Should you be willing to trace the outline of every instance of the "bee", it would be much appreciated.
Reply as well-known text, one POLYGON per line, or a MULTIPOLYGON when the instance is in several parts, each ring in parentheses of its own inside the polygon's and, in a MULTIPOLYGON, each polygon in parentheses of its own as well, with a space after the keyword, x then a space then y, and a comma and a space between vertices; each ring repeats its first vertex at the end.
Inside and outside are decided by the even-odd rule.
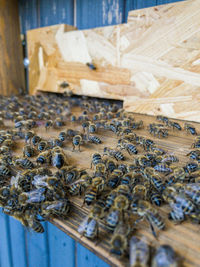
POLYGON ((37 148, 39 152, 40 151, 41 152, 47 149, 48 147, 48 143, 45 141, 40 141, 38 144, 37 148))
POLYGON ((186 123, 184 125, 184 130, 186 130, 186 132, 191 134, 192 135, 197 135, 197 133, 195 127, 190 124, 186 123))
POLYGON ((95 170, 94 175, 97 176, 104 176, 106 172, 106 167, 104 163, 99 163, 95 165, 95 170))
POLYGON ((58 139, 63 142, 66 140, 67 136, 66 132, 63 131, 59 133, 59 135, 58 139))
POLYGON ((189 162, 191 163, 187 163, 185 167, 186 172, 191 173, 197 171, 199 168, 198 164, 194 162, 189 162))
POLYGON ((84 133, 88 133, 89 129, 89 122, 88 121, 84 121, 82 124, 83 131, 84 133))
POLYGON ((10 152, 10 148, 6 146, 1 146, 0 149, 0 154, 8 154, 10 152))
POLYGON ((161 162, 166 164, 169 165, 172 163, 179 162, 179 161, 178 157, 175 156, 171 154, 172 155, 165 155, 162 160, 161 162))
POLYGON ((134 160, 135 165, 137 166, 144 167, 148 167, 152 165, 151 161, 144 155, 141 155, 137 156, 134 160))
POLYGON ((186 155, 189 156, 191 159, 196 160, 197 160, 199 164, 200 160, 200 150, 193 150, 191 151, 186 155))
POLYGON ((170 211, 168 215, 168 219, 174 222, 175 223, 179 223, 185 220, 185 216, 183 211, 179 205, 180 204, 174 203, 171 202, 170 207, 171 205, 172 210, 170 211))
POLYGON ((120 222, 115 229, 112 237, 110 241, 110 245, 111 247, 110 252, 120 257, 124 255, 127 251, 128 245, 128 236, 130 232, 130 225, 122 222, 120 222))
POLYGON ((149 190, 149 198, 152 204, 156 205, 157 206, 161 206, 163 202, 163 201, 162 197, 160 193, 154 189, 155 190, 149 190))
POLYGON ((161 124, 161 125, 156 124, 152 123, 154 124, 149 124, 149 133, 155 136, 154 137, 158 136, 156 137, 160 138, 163 137, 163 138, 168 136, 168 130, 165 126, 161 124))
POLYGON ((65 88, 69 87, 69 83, 65 81, 63 81, 60 85, 60 87, 65 88))
POLYGON ((150 249, 146 242, 143 240, 139 240, 137 237, 133 236, 130 240, 130 249, 129 253, 130 257, 130 267, 144 267, 148 266, 149 256, 150 258, 150 249))
POLYGON ((47 120, 45 123, 45 127, 46 131, 50 128, 53 127, 53 121, 51 120, 47 120))
POLYGON ((153 146, 150 147, 150 151, 151 151, 157 155, 164 155, 166 153, 163 149, 153 146))
POLYGON ((191 147, 194 148, 200 148, 200 136, 197 136, 195 139, 194 144, 193 142, 191 147))
POLYGON ((94 153, 92 156, 91 167, 92 169, 92 165, 96 166, 98 164, 103 162, 101 154, 97 153, 94 153))
POLYGON ((161 164, 158 164, 153 167, 155 171, 162 173, 168 173, 172 172, 172 169, 168 167, 168 165, 163 163, 159 163, 161 164))
POLYGON ((68 165, 68 161, 66 156, 63 150, 59 147, 54 147, 54 149, 52 151, 52 159, 51 157, 52 164, 53 166, 59 169, 63 167, 64 165, 68 165))
POLYGON ((80 146, 82 142, 82 137, 79 135, 75 135, 73 138, 72 142, 73 148, 72 152, 73 151, 74 151, 77 146, 80 153, 80 146))
POLYGON ((58 147, 62 147, 63 145, 63 143, 60 139, 54 138, 52 139, 48 142, 51 148, 58 147))
POLYGON ((42 206, 42 215, 46 217, 55 216, 61 217, 65 218, 68 214, 70 210, 70 201, 66 198, 64 199, 51 201, 49 202, 44 202, 44 204, 42 206))
POLYGON ((104 162, 106 167, 106 171, 109 173, 112 173, 114 169, 118 168, 117 167, 116 163, 112 160, 109 158, 105 159, 104 162))
POLYGON ((89 133, 95 133, 97 130, 95 124, 91 123, 90 122, 88 129, 89 133))
POLYGON ((32 144, 35 146, 37 146, 41 140, 41 139, 38 135, 34 135, 31 140, 32 144))
POLYGON ((106 182, 107 187, 110 188, 114 189, 119 184, 121 179, 123 175, 123 172, 121 170, 117 169, 115 169, 109 176, 106 182))
POLYGON ((89 186, 87 190, 85 195, 83 205, 85 202, 88 206, 90 205, 96 200, 98 192, 98 188, 95 186, 91 186, 93 185, 89 186))
POLYGON ((70 194, 73 195, 81 195, 83 191, 91 185, 92 179, 89 175, 85 174, 86 175, 82 175, 81 177, 78 181, 74 181, 76 182, 70 184, 68 188, 70 194))
POLYGON ((38 156, 36 160, 36 163, 39 164, 50 164, 51 162, 51 158, 52 156, 50 150, 46 150, 48 151, 41 152, 38 156))
POLYGON ((138 121, 140 122, 133 122, 130 126, 132 129, 137 130, 142 129, 144 126, 144 124, 142 120, 138 121))
POLYGON ((26 157, 31 157, 35 156, 36 152, 36 150, 30 145, 26 145, 23 149, 23 156, 26 157))
POLYGON ((15 158, 13 161, 14 166, 18 166, 23 169, 31 169, 35 168, 35 166, 33 162, 26 158, 15 158))
POLYGON ((107 227, 108 231, 113 232, 115 229, 120 220, 121 216, 120 215, 120 211, 116 209, 111 209, 108 214, 106 218, 106 229, 107 227))
POLYGON ((182 128, 179 123, 171 121, 170 120, 168 125, 173 128, 173 131, 175 129, 181 131, 182 129, 182 128))
POLYGON ((86 237, 90 239, 96 239, 94 238, 98 237, 99 233, 98 224, 97 220, 93 218, 87 217, 82 223, 79 227, 77 231, 86 237))
POLYGON ((169 119, 167 117, 160 115, 156 116, 156 118, 157 120, 162 122, 166 125, 170 124, 169 123, 169 119))
POLYGON ((100 138, 94 135, 88 135, 88 141, 95 144, 101 144, 102 142, 100 138))
POLYGON ((175 252, 171 246, 169 245, 160 245, 162 246, 158 247, 152 260, 152 267, 160 267, 164 266, 169 267, 178 267, 179 265, 178 258, 175 253, 175 252))
POLYGON ((44 201, 45 199, 45 194, 44 196, 45 189, 43 188, 39 188, 28 192, 22 192, 18 197, 19 204, 22 206, 26 206, 29 202, 29 204, 40 203, 44 201))
POLYGON ((163 220, 156 209, 148 202, 144 200, 134 200, 131 205, 132 211, 134 213, 140 216, 140 218, 135 222, 137 223, 142 220, 145 219, 147 220, 150 225, 152 232, 153 236, 156 237, 157 237, 154 227, 155 225, 158 229, 163 230, 164 230, 165 226, 165 224, 163 220))
MULTIPOLYGON (((29 214, 30 212, 28 209, 28 214, 26 211, 24 217, 22 220, 22 221, 20 220, 25 227, 31 228, 34 231, 38 233, 43 233, 44 231, 44 229, 42 225, 38 219, 37 219, 36 215, 29 214)), ((15 215, 14 218, 16 218, 15 215)))
POLYGON ((143 172, 145 177, 158 192, 163 192, 163 191, 165 188, 165 183, 158 174, 155 173, 154 169, 150 167, 151 168, 145 168, 144 172, 143 172))
POLYGON ((95 70, 97 69, 95 65, 92 63, 88 63, 90 62, 86 63, 86 64, 90 69, 94 71, 95 70))
POLYGON ((66 168, 65 166, 60 169, 60 170, 65 183, 68 184, 72 183, 79 179, 80 178, 84 175, 88 175, 87 174, 84 170, 78 170, 77 168, 73 168, 70 170, 65 170, 66 168))
POLYGON ((194 204, 199 205, 200 205, 200 184, 196 183, 192 183, 190 184, 186 184, 184 187, 184 193, 191 199, 194 204))
POLYGON ((126 149, 129 154, 130 155, 137 154, 138 152, 137 148, 132 144, 125 141, 126 140, 120 139, 119 138, 117 147, 120 147, 120 149, 126 149))
POLYGON ((25 140, 26 144, 28 141, 31 142, 31 140, 35 134, 33 131, 29 131, 25 133, 25 140))
POLYGON ((174 204, 178 206, 180 210, 182 210, 185 215, 189 215, 193 213, 195 210, 196 209, 194 204, 193 203, 183 192, 179 193, 177 192, 175 188, 168 186, 163 192, 162 197, 163 197, 165 201, 169 203, 169 205, 173 207, 174 204))
POLYGON ((119 160, 125 160, 125 157, 124 156, 120 151, 112 149, 108 147, 104 147, 104 155, 106 155, 110 156, 114 158, 118 161, 119 160))

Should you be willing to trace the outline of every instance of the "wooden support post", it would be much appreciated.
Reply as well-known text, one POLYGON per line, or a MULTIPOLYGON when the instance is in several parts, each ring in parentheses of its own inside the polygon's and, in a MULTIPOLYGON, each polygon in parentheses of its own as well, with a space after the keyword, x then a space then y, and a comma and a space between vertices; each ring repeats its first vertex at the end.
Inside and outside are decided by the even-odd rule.
POLYGON ((18 0, 0 0, 0 95, 8 96, 12 94, 18 94, 20 88, 25 90, 25 83, 23 63, 22 47, 20 37, 19 15, 18 10, 18 0))

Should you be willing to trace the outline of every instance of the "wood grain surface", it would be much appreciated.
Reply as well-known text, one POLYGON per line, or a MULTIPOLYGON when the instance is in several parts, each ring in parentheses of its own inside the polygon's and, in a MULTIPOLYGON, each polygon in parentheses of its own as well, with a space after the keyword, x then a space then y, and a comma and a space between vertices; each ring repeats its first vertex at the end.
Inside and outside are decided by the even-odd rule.
POLYGON ((64 92, 60 85, 63 81, 68 81, 70 89, 76 94, 124 100, 124 108, 129 111, 152 115, 163 114, 170 117, 189 120, 200 121, 200 95, 199 91, 200 77, 200 60, 199 47, 200 33, 199 29, 200 23, 200 0, 189 0, 181 2, 158 6, 129 12, 128 23, 80 31, 65 31, 65 25, 45 27, 45 30, 39 29, 32 31, 28 31, 28 51, 30 62, 30 93, 34 93, 38 90, 56 92, 64 92), (97 69, 92 71, 85 65, 89 62, 93 62, 97 69), (47 38, 52 35, 53 39, 47 38))
POLYGON ((8 1, 6 0, 0 0, 0 94, 3 95, 9 96, 12 94, 17 94, 25 90, 25 77, 23 64, 22 47, 20 36, 19 16, 18 9, 18 0, 12 0, 8 1))
MULTIPOLYGON (((161 244, 170 244, 178 254, 182 262, 181 267, 199 267, 200 259, 200 226, 198 225, 187 222, 182 223, 179 225, 175 225, 167 219, 168 208, 165 206, 158 208, 166 223, 166 230, 158 232, 158 239, 156 240, 153 236, 149 227, 149 225, 144 222, 140 224, 139 229, 134 234, 139 237, 145 236, 147 238, 147 242, 152 246, 157 247, 161 244)), ((98 243, 92 241, 80 235, 77 230, 80 224, 88 214, 89 210, 85 205, 82 207, 83 199, 78 197, 71 197, 70 200, 72 204, 70 213, 67 219, 54 218, 50 219, 52 223, 66 233, 71 237, 86 247, 110 265, 116 267, 128 267, 128 258, 126 257, 119 259, 111 254, 109 252, 110 246, 109 242, 110 236, 103 221, 100 224, 100 238, 98 243)), ((179 164, 182 165, 190 160, 185 156, 191 149, 191 145, 194 139, 195 138, 184 131, 179 132, 170 130, 169 134, 169 138, 161 139, 155 138, 148 134, 147 127, 149 123, 156 122, 155 117, 133 113, 135 120, 138 121, 142 119, 144 123, 144 129, 136 131, 136 133, 145 137, 149 137, 157 144, 168 152, 178 156, 180 161, 179 164)), ((70 164, 78 166, 80 168, 86 168, 90 173, 90 165, 92 154, 96 152, 103 153, 103 149, 105 146, 116 147, 118 138, 113 134, 100 129, 96 135, 102 139, 103 143, 99 145, 85 145, 81 146, 81 152, 76 151, 72 153, 72 144, 68 141, 64 146, 64 150, 70 161, 70 164)), ((79 124, 67 122, 67 125, 58 130, 54 129, 50 129, 47 133, 43 127, 39 127, 37 133, 45 139, 56 138, 60 131, 70 128, 81 130, 79 124)), ((192 123, 196 128, 198 133, 200 133, 200 123, 192 123)), ((22 143, 18 142, 18 152, 21 151, 22 143)), ((130 162, 130 156, 125 152, 126 159, 130 162)), ((185 122, 179 120, 178 122, 183 126, 185 122)), ((139 148, 139 152, 143 154, 143 149, 139 148)), ((80 112, 76 110, 72 114, 77 114, 80 112)), ((37 250, 34 254, 37 255, 37 250)))

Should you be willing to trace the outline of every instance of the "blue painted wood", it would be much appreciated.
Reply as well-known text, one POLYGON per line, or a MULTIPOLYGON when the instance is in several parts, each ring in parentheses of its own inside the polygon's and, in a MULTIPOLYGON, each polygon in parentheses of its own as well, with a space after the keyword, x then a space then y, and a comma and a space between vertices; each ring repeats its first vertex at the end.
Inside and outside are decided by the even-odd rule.
POLYGON ((165 4, 170 3, 183 1, 185 0, 157 0, 157 5, 165 4))
POLYGON ((114 1, 108 0, 96 0, 98 1, 90 0, 76 0, 76 9, 77 25, 78 29, 84 29, 102 26, 109 25, 118 24, 124 22, 124 0, 112 0, 114 1))
POLYGON ((12 255, 10 239, 10 232, 9 221, 9 217, 6 215, 1 212, 3 211, 0 211, 0 266, 3 267, 12 267, 12 255))
POLYGON ((20 16, 21 32, 24 33, 28 30, 30 29, 37 28, 38 26, 38 10, 37 6, 38 0, 19 0, 19 10, 20 16))
POLYGON ((9 217, 10 233, 11 238, 10 240, 11 244, 12 258, 13 263, 13 267, 23 267, 27 266, 26 248, 25 239, 25 229, 20 222, 11 217, 9 217))
POLYGON ((39 2, 39 6, 40 26, 47 26, 62 23, 73 25, 74 9, 74 1, 72 0, 40 0, 39 2))
POLYGON ((48 233, 48 229, 46 221, 43 225, 45 229, 45 232, 42 234, 37 233, 27 230, 25 231, 26 239, 27 250, 28 258, 28 266, 31 267, 49 267, 49 252, 48 233))
POLYGON ((86 248, 81 245, 82 244, 77 243, 77 267, 108 267, 110 266, 94 254, 91 252, 86 248))
POLYGON ((48 226, 48 233, 49 247, 50 263, 50 267, 61 267, 65 266, 70 267, 75 267, 75 241, 71 238, 69 237, 63 232, 53 225, 49 223, 48 226))

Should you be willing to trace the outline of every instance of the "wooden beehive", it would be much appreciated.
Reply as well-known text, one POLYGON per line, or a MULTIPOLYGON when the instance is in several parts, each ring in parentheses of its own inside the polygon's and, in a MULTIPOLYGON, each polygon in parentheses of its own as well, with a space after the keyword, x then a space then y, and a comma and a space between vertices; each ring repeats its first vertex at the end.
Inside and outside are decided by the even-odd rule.
POLYGON ((138 10, 129 12, 128 23, 124 24, 79 31, 66 31, 64 25, 54 26, 28 31, 28 51, 30 62, 29 76, 30 80, 30 93, 34 93, 38 90, 56 92, 64 92, 60 85, 64 80, 70 84, 70 89, 76 94, 123 100, 125 110, 153 115, 162 114, 175 118, 200 121, 200 96, 199 92, 200 76, 199 42, 200 38, 199 28, 200 24, 200 0, 191 0, 186 1, 138 10), (93 62, 97 67, 97 71, 92 71, 86 66, 86 62, 93 62), (49 35, 53 38, 45 38, 49 35))

